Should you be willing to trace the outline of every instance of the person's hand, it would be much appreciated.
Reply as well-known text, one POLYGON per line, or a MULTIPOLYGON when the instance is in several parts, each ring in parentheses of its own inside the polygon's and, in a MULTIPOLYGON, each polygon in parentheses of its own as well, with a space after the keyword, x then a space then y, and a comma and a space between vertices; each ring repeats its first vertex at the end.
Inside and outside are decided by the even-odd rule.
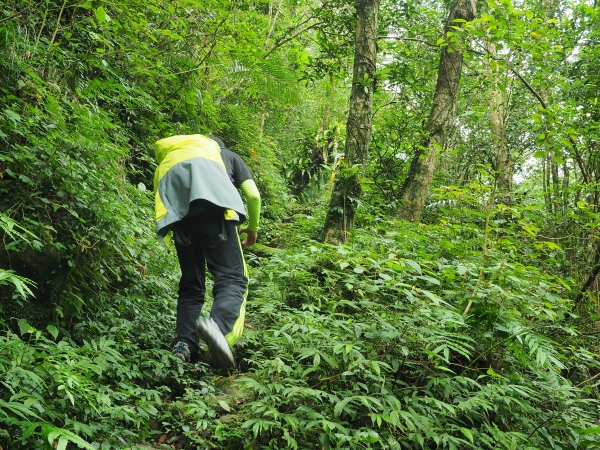
POLYGON ((240 235, 245 234, 246 234, 246 239, 242 241, 242 245, 245 246, 251 246, 256 242, 257 238, 257 233, 258 232, 249 230, 247 226, 240 228, 239 233, 240 235))

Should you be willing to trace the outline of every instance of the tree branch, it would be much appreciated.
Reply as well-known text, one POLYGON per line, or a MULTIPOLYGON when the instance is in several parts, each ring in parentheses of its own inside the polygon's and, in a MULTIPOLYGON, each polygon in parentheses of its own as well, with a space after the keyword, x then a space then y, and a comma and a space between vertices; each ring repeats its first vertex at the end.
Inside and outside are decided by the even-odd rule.
POLYGON ((49 45, 49 50, 52 45, 60 28, 60 24, 61 18, 65 8, 67 1, 68 0, 64 0, 57 19, 57 23, 54 31, 49 45))
POLYGON ((266 59, 277 49, 286 43, 294 39, 301 34, 315 27, 324 23, 325 22, 317 22, 312 24, 305 28, 301 29, 292 35, 286 38, 276 41, 269 51, 262 55, 261 59, 266 59))
POLYGON ((527 88, 538 100, 544 109, 547 109, 548 107, 546 103, 543 99, 528 82, 514 67, 509 67, 512 73, 516 75, 527 88))
POLYGON ((0 19, 0 23, 11 20, 22 15, 22 14, 28 10, 33 8, 37 8, 42 2, 40 1, 34 5, 30 6, 27 7, 22 10, 2 19, 0 19))
POLYGON ((214 35, 212 43, 207 47, 209 47, 206 54, 204 56, 196 65, 194 68, 182 71, 172 74, 173 75, 179 75, 184 74, 198 70, 202 67, 205 61, 209 58, 217 44, 217 36, 219 28, 223 25, 228 18, 223 18, 217 25, 214 31, 214 35))
MULTIPOLYGON (((538 94, 528 81, 513 67, 509 67, 509 70, 519 78, 519 79, 526 87, 538 100, 544 109, 547 109, 548 107, 546 103, 543 99, 540 94, 538 94)), ((486 50, 485 53, 477 50, 471 49, 469 51, 476 54, 489 57, 497 61, 501 61, 501 59, 486 50)))
POLYGON ((438 48, 439 46, 431 42, 418 38, 401 37, 391 36, 380 36, 379 39, 391 39, 395 40, 412 41, 419 42, 433 47, 438 48))
POLYGON ((277 8, 276 6, 276 11, 275 15, 272 19, 272 22, 270 27, 263 47, 263 51, 267 51, 267 46, 270 39, 272 33, 275 27, 276 22, 278 17, 281 10, 281 5, 283 0, 280 0, 279 6, 277 8))

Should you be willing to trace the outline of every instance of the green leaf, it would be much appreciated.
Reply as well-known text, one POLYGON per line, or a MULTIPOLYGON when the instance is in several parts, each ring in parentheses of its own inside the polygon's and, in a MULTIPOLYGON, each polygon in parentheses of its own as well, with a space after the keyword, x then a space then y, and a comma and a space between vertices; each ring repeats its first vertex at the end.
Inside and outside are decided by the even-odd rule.
POLYGON ((10 120, 16 125, 16 122, 20 122, 21 120, 21 116, 13 111, 9 109, 5 109, 4 112, 6 117, 10 120))
POLYGON ((381 375, 381 372, 379 364, 378 365, 377 361, 371 361, 371 365, 373 369, 374 369, 376 374, 379 376, 381 375))
POLYGON ((54 325, 50 324, 49 324, 46 329, 50 334, 56 340, 58 336, 58 330, 54 325))
POLYGON ((43 425, 43 423, 41 422, 33 422, 35 423, 31 423, 23 432, 22 439, 26 439, 28 437, 39 427, 43 425))
POLYGON ((55 450, 65 450, 69 441, 67 437, 61 436, 55 448, 57 449, 55 450))
POLYGON ((18 320, 18 324, 19 330, 21 335, 34 332, 36 330, 32 327, 31 327, 25 319, 20 319, 18 320))
POLYGON ((420 265, 416 262, 412 260, 408 259, 406 259, 402 260, 416 272, 420 275, 422 274, 422 271, 420 265))
POLYGON ((459 429, 464 436, 468 438, 471 442, 472 443, 474 442, 474 438, 471 431, 468 429, 461 427, 459 429))
POLYGON ((14 414, 24 419, 28 419, 27 415, 33 417, 40 420, 42 419, 33 411, 24 405, 20 403, 12 401, 10 402, 6 402, 0 399, 0 410, 5 409, 10 410, 14 414))
POLYGON ((440 286, 439 285, 441 284, 439 280, 430 276, 422 275, 423 276, 418 276, 415 278, 426 281, 432 284, 440 286))
POLYGON ((218 402, 219 404, 225 411, 230 412, 231 410, 230 406, 224 401, 223 400, 219 400, 218 402))
POLYGON ((12 277, 13 272, 2 269, 0 269, 0 281, 5 280, 7 280, 12 277))
POLYGON ((30 296, 34 296, 34 294, 33 293, 25 283, 24 280, 28 280, 27 279, 16 276, 12 276, 9 281, 11 281, 14 286, 15 286, 16 290, 20 293, 23 298, 27 298, 28 294, 30 296))
POLYGON ((427 297, 437 306, 438 306, 442 303, 447 303, 443 301, 442 302, 441 298, 429 291, 422 289, 421 292, 427 297))
POLYGON ((47 437, 47 441, 52 445, 55 439, 59 438, 57 449, 59 448, 63 450, 66 449, 67 444, 71 442, 85 449, 92 450, 96 450, 96 448, 87 442, 77 435, 68 430, 61 428, 52 427, 51 431, 48 432, 47 437))
POLYGON ((96 19, 101 23, 106 23, 110 22, 110 18, 106 13, 103 7, 101 6, 94 11, 95 13, 96 19))
POLYGON ((338 402, 334 408, 334 416, 339 417, 345 408, 348 403, 354 399, 354 397, 347 397, 345 398, 339 402, 338 402))

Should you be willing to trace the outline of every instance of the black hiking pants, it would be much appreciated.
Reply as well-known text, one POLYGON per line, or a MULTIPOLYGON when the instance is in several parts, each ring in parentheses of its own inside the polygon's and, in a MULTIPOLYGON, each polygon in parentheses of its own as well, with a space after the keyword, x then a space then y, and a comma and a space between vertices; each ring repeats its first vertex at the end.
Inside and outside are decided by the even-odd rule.
POLYGON ((204 303, 206 290, 205 282, 207 266, 213 277, 213 304, 210 314, 231 346, 241 337, 245 313, 248 278, 237 228, 238 221, 229 221, 224 219, 224 210, 220 208, 213 208, 197 216, 184 218, 176 225, 181 238, 174 241, 182 274, 178 292, 176 329, 177 335, 172 344, 182 341, 188 344, 193 356, 198 352, 198 338, 196 330, 196 322, 200 315, 204 303))

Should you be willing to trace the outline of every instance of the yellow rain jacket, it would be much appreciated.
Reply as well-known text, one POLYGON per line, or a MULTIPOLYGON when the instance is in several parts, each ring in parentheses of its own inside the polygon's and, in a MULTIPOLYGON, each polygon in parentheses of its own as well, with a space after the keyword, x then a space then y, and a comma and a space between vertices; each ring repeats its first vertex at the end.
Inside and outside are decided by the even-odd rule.
POLYGON ((246 212, 240 195, 230 180, 220 153, 220 145, 207 137, 199 134, 172 136, 155 142, 155 153, 158 164, 154 177, 156 225, 158 238, 169 244, 168 234, 172 225, 188 215, 191 201, 204 200, 225 209, 225 220, 245 221, 246 212))

